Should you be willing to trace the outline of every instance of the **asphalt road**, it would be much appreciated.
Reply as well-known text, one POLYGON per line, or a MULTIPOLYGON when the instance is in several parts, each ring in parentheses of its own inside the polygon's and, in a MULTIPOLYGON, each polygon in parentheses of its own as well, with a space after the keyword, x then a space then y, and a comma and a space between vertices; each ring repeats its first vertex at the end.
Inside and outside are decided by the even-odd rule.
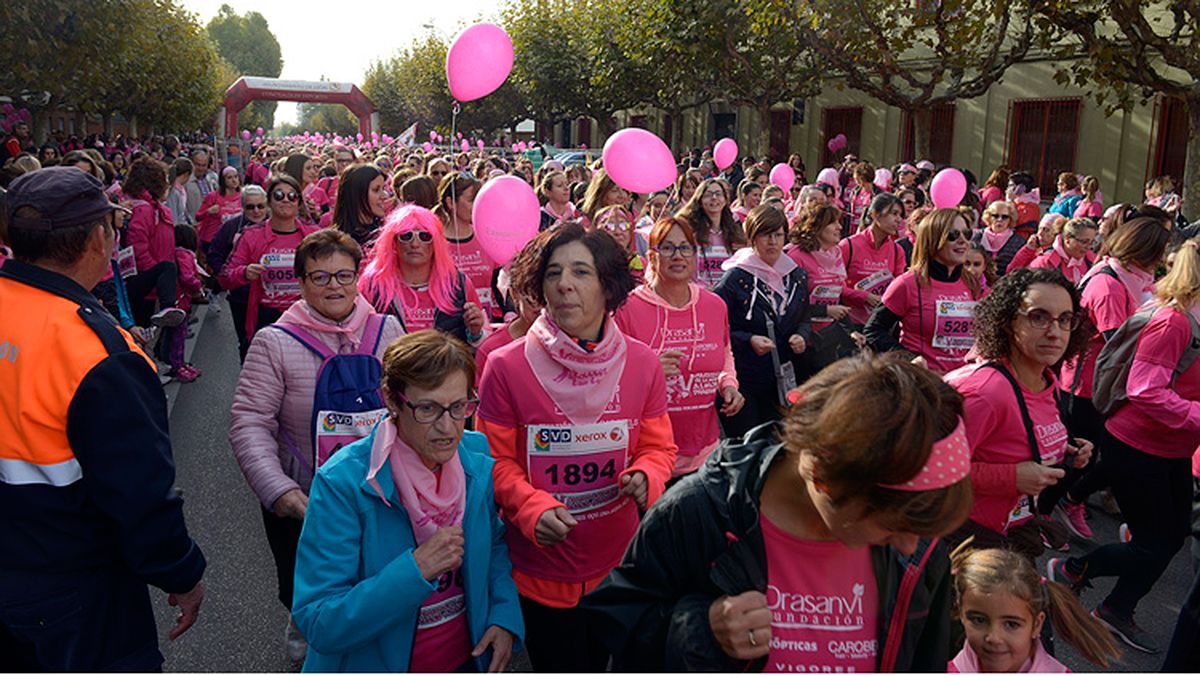
MULTIPOLYGON (((153 590, 166 671, 201 672, 297 671, 284 655, 283 642, 287 613, 277 600, 274 566, 262 529, 259 506, 238 469, 227 440, 229 409, 239 369, 235 337, 229 312, 223 305, 211 305, 196 330, 191 360, 205 373, 194 383, 166 387, 172 403, 171 428, 179 487, 183 490, 188 527, 208 558, 205 598, 198 623, 175 643, 165 639, 178 611, 168 606, 165 595, 153 590)), ((1182 601, 1192 584, 1190 540, 1140 607, 1136 619, 1166 648, 1182 601)), ((1092 507, 1091 527, 1096 531, 1096 543, 1072 542, 1073 553, 1083 552, 1100 543, 1115 542, 1119 521, 1092 507)), ((1110 669, 1115 672, 1158 671, 1164 655, 1146 655, 1127 649, 1124 658, 1110 669)), ((1058 658, 1077 673, 1100 670, 1059 641, 1058 658)), ((1082 596, 1085 606, 1092 609, 1111 588, 1113 580, 1100 579, 1082 596)), ((528 670, 528 662, 520 657, 514 664, 514 670, 528 670)))

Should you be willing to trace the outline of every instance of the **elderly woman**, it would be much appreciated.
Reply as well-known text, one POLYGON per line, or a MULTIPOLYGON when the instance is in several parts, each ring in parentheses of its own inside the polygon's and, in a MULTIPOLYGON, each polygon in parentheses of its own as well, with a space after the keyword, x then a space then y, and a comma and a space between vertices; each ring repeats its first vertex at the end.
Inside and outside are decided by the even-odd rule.
MULTIPOLYGON (((224 221, 213 238, 208 250, 207 263, 213 276, 219 276, 244 231, 248 228, 262 223, 267 218, 267 195, 263 188, 255 184, 250 184, 240 190, 240 214, 224 221)), ((245 323, 249 294, 249 285, 229 291, 227 297, 239 345, 239 357, 244 362, 249 342, 245 328, 245 323)))
POLYGON ((1016 225, 1017 210, 1011 203, 1004 201, 991 202, 984 212, 982 218, 985 227, 975 233, 973 240, 980 243, 993 257, 999 275, 1006 273, 1012 260, 1020 251, 1025 242, 1013 229, 1016 225))
POLYGON ((464 343, 433 331, 422 331, 397 339, 384 353, 383 389, 388 415, 369 436, 342 449, 313 479, 311 504, 297 550, 294 617, 311 644, 304 671, 504 672, 515 648, 519 648, 524 628, 503 529, 493 496, 492 463, 486 439, 480 433, 464 431, 465 420, 475 412, 474 361, 464 343))
MULTIPOLYGON (((272 329, 260 331, 254 338, 240 376, 231 409, 230 442, 243 473, 261 504, 265 530, 276 564, 281 604, 291 609, 296 548, 305 514, 314 470, 340 447, 367 433, 375 421, 386 414, 378 389, 383 349, 402 333, 395 319, 378 315, 358 293, 355 285, 362 250, 346 233, 328 229, 308 235, 295 250, 296 277, 300 280, 301 299, 289 308, 272 329), (348 364, 374 377, 361 378, 353 393, 362 397, 362 403, 333 400, 321 374, 326 365, 348 364)), ((286 650, 295 661, 304 657, 304 640, 290 623, 286 650)))
POLYGON ((491 353, 482 379, 478 429, 487 435, 495 459, 496 500, 508 525, 507 536, 524 616, 530 628, 527 643, 535 671, 604 671, 608 658, 578 603, 617 563, 638 526, 639 513, 660 497, 675 465, 676 447, 668 414, 664 373, 658 358, 645 344, 625 335, 610 314, 624 303, 634 285, 624 254, 610 235, 569 222, 553 226, 541 235, 545 242, 534 264, 522 267, 513 287, 545 308, 524 337, 491 353))

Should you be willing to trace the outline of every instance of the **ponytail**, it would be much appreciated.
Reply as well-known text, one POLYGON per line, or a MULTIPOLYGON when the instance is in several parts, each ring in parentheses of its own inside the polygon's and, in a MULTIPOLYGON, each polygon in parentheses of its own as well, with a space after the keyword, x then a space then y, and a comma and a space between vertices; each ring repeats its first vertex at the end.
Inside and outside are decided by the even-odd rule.
POLYGON ((1096 194, 1099 192, 1099 186, 1098 179, 1094 176, 1086 176, 1081 185, 1084 198, 1087 202, 1095 201, 1096 194))
POLYGON ((1092 663, 1107 669, 1111 660, 1119 659, 1122 654, 1110 631, 1106 628, 1082 606, 1077 596, 1066 586, 1061 583, 1046 581, 1044 587, 1049 617, 1057 633, 1092 663))

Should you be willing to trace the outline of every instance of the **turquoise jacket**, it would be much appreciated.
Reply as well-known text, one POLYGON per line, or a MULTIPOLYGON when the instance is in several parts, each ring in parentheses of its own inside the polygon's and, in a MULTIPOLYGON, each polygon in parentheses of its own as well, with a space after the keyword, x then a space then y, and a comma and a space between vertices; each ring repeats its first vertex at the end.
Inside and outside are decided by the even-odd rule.
MULTIPOLYGON (((303 672, 408 671, 419 608, 436 587, 422 576, 413 556, 415 541, 407 513, 399 500, 389 466, 385 464, 375 478, 391 506, 385 503, 365 480, 375 433, 338 451, 314 476, 296 559, 293 618, 309 645, 303 672)), ((471 643, 477 644, 489 626, 497 625, 515 634, 513 652, 519 650, 525 632, 508 552, 494 499, 491 458, 485 436, 467 430, 457 450, 466 475, 466 499, 463 523, 465 546, 462 570, 471 643)), ((475 666, 485 673, 491 658, 491 650, 476 659, 475 666)))

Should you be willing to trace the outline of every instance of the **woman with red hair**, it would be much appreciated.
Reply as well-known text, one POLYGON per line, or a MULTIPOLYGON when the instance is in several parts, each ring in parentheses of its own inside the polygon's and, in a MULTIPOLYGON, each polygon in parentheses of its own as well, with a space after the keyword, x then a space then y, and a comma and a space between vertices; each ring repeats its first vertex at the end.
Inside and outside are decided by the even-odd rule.
POLYGON ((482 340, 485 319, 476 290, 455 266, 439 218, 426 208, 408 204, 392 212, 386 219, 362 272, 359 284, 360 290, 378 311, 396 316, 408 333, 435 328, 476 346, 482 340))

